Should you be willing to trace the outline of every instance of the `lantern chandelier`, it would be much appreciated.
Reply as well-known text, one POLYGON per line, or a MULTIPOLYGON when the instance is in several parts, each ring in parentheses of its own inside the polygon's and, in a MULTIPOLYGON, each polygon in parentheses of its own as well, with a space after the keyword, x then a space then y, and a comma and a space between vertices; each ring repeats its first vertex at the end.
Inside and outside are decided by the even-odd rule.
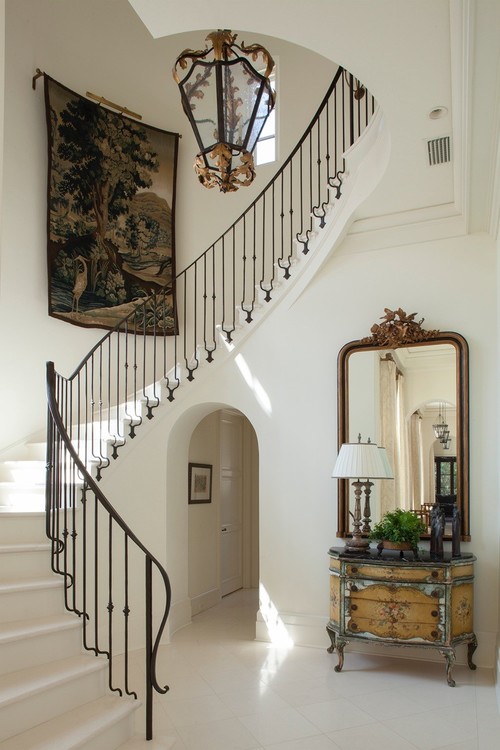
POLYGON ((450 435, 450 431, 448 425, 446 421, 446 402, 443 402, 439 408, 438 422, 433 425, 433 429, 435 437, 439 440, 445 449, 449 449, 451 440, 450 435), (444 417, 442 416, 444 411, 444 417))
POLYGON ((248 45, 235 43, 237 35, 228 30, 217 30, 206 36, 207 47, 202 51, 185 50, 178 56, 172 73, 179 87, 184 111, 192 126, 199 148, 194 167, 201 184, 208 188, 218 187, 223 193, 236 191, 239 187, 250 185, 256 175, 252 154, 263 127, 275 104, 275 93, 271 87, 269 77, 274 67, 274 61, 265 48, 258 44, 248 45), (250 62, 256 63, 261 58, 260 73, 250 62), (214 59, 208 59, 212 52, 214 59))

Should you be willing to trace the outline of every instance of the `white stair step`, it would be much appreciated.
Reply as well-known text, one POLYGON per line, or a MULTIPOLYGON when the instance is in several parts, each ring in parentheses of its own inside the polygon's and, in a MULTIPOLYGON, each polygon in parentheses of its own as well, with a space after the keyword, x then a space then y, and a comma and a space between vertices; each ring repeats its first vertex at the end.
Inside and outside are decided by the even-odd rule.
POLYGON ((20 732, 26 731, 36 724, 51 719, 86 703, 104 694, 107 661, 104 657, 98 658, 85 654, 36 666, 10 673, 0 677, 0 742, 20 732))
POLYGON ((19 543, 13 544, 0 544, 0 582, 12 582, 20 580, 24 580, 30 577, 39 575, 40 571, 50 571, 50 558, 51 544, 47 539, 47 542, 23 544, 19 543))
POLYGON ((45 540, 45 513, 42 511, 29 511, 25 512, 19 509, 7 508, 0 508, 0 544, 17 543, 36 543, 45 540))
POLYGON ((15 735, 1 744, 2 750, 86 750, 115 750, 130 738, 133 731, 133 713, 141 704, 132 699, 108 695, 88 703, 20 734, 15 735))
POLYGON ((2 460, 46 461, 46 442, 42 439, 37 441, 35 440, 14 445, 2 452, 2 460))
POLYGON ((19 482, 23 484, 29 484, 45 486, 46 470, 46 466, 45 461, 31 460, 9 460, 0 462, 0 481, 12 481, 19 482))
POLYGON ((64 583, 63 577, 52 574, 45 577, 34 578, 26 580, 4 583, 0 583, 0 622, 12 622, 35 617, 49 616, 62 611, 64 607, 63 588, 64 583))
POLYGON ((0 482, 0 508, 4 507, 10 509, 29 511, 43 511, 45 506, 45 485, 22 482, 10 481, 0 482))
POLYGON ((7 674, 14 671, 40 665, 47 661, 47 655, 57 654, 58 658, 65 658, 82 652, 82 629, 81 620, 74 614, 66 613, 61 615, 4 623, 0 623, 0 674, 7 674))

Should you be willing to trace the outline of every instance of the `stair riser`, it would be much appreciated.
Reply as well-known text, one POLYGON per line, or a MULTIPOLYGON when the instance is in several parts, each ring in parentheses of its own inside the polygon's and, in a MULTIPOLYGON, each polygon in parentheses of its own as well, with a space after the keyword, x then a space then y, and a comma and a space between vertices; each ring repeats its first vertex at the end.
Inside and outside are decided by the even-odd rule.
MULTIPOLYGON (((18 734, 2 743, 2 750, 115 750, 129 745, 130 738, 134 733, 134 714, 140 703, 131 699, 107 696, 89 703, 62 717, 33 728, 26 733, 18 734)), ((143 725, 138 736, 144 737, 143 725)), ((160 747, 155 742, 153 747, 160 747)))
POLYGON ((0 484, 0 507, 7 508, 12 508, 21 511, 33 509, 39 511, 44 511, 45 505, 45 487, 40 486, 36 487, 22 485, 15 482, 4 483, 0 484))
POLYGON ((42 543, 45 539, 45 513, 24 513, 0 512, 0 544, 33 543, 42 543))
MULTIPOLYGON (((83 744, 78 746, 78 750, 108 750, 115 750, 130 739, 134 734, 134 718, 133 715, 125 718, 102 731, 92 738, 91 738, 83 744)), ((72 750, 71 747, 66 750, 72 750)))
POLYGON ((5 642, 0 641, 0 674, 6 674, 22 669, 43 664, 52 659, 63 659, 82 652, 82 633, 80 620, 75 616, 75 627, 63 629, 48 633, 44 633, 5 642))
POLYGON ((33 590, 8 592, 2 591, 0 594, 0 622, 11 622, 19 620, 48 616, 61 613, 64 609, 63 587, 62 584, 52 587, 33 590))
POLYGON ((27 730, 35 725, 49 720, 98 697, 103 694, 106 689, 103 669, 99 671, 81 675, 75 674, 74 678, 54 686, 48 685, 46 689, 37 691, 5 706, 0 707, 0 742, 14 735, 27 730))
POLYGON ((0 582, 16 581, 25 580, 31 577, 35 577, 45 573, 50 574, 50 546, 44 547, 42 549, 6 552, 0 550, 0 582))

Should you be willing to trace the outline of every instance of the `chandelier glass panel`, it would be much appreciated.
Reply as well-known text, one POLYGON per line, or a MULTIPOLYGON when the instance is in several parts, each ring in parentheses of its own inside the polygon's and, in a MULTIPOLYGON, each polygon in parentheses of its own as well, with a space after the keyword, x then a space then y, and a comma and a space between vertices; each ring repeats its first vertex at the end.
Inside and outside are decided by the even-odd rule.
POLYGON ((199 148, 194 167, 201 184, 208 188, 218 187, 223 192, 231 192, 250 184, 256 176, 252 153, 267 119, 275 104, 275 94, 268 79, 274 67, 274 61, 265 48, 258 44, 246 46, 235 44, 237 35, 228 30, 219 30, 208 35, 205 40, 212 45, 201 51, 186 50, 179 55, 174 66, 173 75, 179 87, 183 108, 192 126, 199 148), (262 73, 250 63, 250 58, 254 64, 260 60, 262 73))

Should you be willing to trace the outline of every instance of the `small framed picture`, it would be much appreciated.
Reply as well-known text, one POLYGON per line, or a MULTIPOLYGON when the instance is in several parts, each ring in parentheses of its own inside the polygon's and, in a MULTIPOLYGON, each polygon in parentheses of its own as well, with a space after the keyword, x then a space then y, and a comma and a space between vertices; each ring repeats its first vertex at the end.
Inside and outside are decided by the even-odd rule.
POLYGON ((189 463, 189 485, 188 504, 210 503, 212 490, 212 465, 193 463, 189 463))

